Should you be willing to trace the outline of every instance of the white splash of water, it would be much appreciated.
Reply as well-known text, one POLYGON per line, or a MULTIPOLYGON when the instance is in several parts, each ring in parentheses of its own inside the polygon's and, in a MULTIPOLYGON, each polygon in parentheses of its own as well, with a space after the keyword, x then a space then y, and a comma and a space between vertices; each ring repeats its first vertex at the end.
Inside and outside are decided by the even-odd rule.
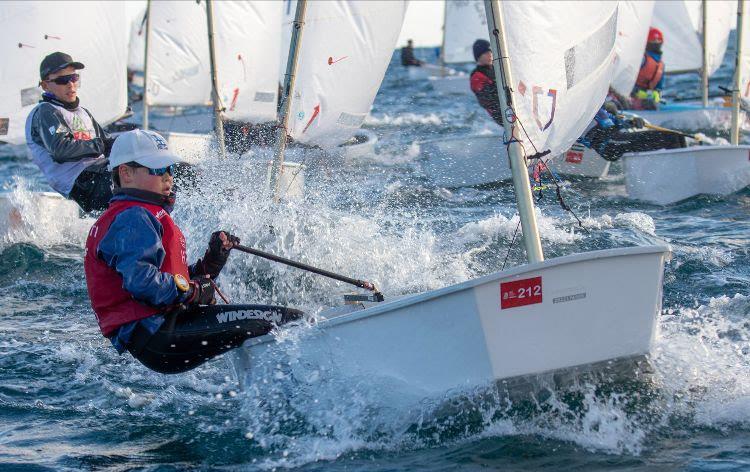
POLYGON ((416 124, 431 125, 441 125, 443 122, 441 118, 435 113, 424 114, 406 113, 394 116, 385 113, 381 116, 368 115, 368 116, 365 120, 365 124, 371 126, 399 126, 416 124))
POLYGON ((45 193, 29 191, 26 180, 15 176, 11 191, 3 193, 0 197, 0 225, 4 232, 2 236, 2 247, 15 243, 30 242, 41 247, 47 247, 64 244, 82 247, 85 241, 86 235, 94 220, 89 218, 80 218, 78 204, 53 193, 45 193))
MULTIPOLYGON (((511 239, 518 226, 518 237, 523 234, 519 226, 519 218, 518 213, 509 218, 499 213, 491 217, 475 222, 471 222, 464 225, 457 231, 457 240, 464 245, 469 245, 487 241, 496 238, 511 239)), ((562 244, 570 244, 583 238, 584 236, 575 232, 575 227, 568 221, 564 221, 559 218, 545 215, 537 207, 536 212, 538 225, 541 238, 551 243, 562 244)))
POLYGON ((738 294, 731 297, 727 296, 713 298, 705 305, 669 310, 662 318, 661 331, 654 354, 654 363, 667 403, 668 412, 675 416, 688 416, 699 425, 720 428, 732 425, 750 427, 750 331, 747 320, 750 313, 750 298, 738 294))

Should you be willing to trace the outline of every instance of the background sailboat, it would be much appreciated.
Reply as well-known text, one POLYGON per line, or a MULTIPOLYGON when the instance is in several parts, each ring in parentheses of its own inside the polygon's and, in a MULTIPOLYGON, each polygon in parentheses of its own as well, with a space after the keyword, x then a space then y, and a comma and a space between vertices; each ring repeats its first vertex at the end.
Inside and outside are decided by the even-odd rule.
MULTIPOLYGON (((290 71, 297 79, 292 86, 287 76, 284 86, 289 101, 288 110, 282 107, 281 113, 288 112, 278 120, 286 125, 285 133, 297 142, 319 147, 328 152, 333 151, 350 158, 373 153, 377 137, 374 133, 359 129, 368 114, 392 57, 393 51, 405 15, 406 3, 401 1, 382 1, 360 2, 331 1, 308 3, 305 10, 302 40, 290 46, 289 57, 297 53, 297 62, 290 71)), ((284 158, 281 152, 276 160, 284 158)))
MULTIPOLYGON (((213 43, 215 67, 212 71, 206 2, 150 2, 148 28, 147 86, 144 95, 142 122, 161 131, 195 134, 205 133, 214 128, 209 115, 199 108, 190 110, 183 108, 213 106, 218 110, 216 120, 230 119, 255 124, 269 122, 275 119, 278 86, 275 73, 280 56, 281 3, 272 1, 246 2, 212 2, 214 39, 213 43), (174 107, 168 113, 151 115, 151 107, 174 107), (216 90, 219 103, 214 105, 212 75, 216 75, 216 90)), ((201 139, 181 136, 184 141, 200 144, 201 139)), ((206 152, 203 146, 197 153, 206 152)))
POLYGON ((683 149, 627 154, 623 157, 627 191, 629 197, 658 204, 670 204, 700 194, 728 195, 750 185, 750 146, 739 144, 739 130, 741 125, 740 104, 742 87, 747 88, 748 65, 747 54, 748 46, 746 36, 748 20, 745 0, 740 0, 738 4, 737 19, 737 54, 734 84, 733 105, 727 112, 733 115, 732 124, 732 145, 724 146, 694 146, 683 149))
POLYGON ((445 65, 466 65, 475 63, 472 47, 475 40, 482 38, 487 39, 487 32, 486 19, 482 2, 478 0, 467 1, 445 0, 444 12, 443 40, 441 49, 440 64, 442 69, 428 78, 434 89, 440 93, 461 94, 471 95, 468 74, 447 69, 445 65))
MULTIPOLYGON (((639 114, 649 121, 662 126, 681 129, 701 129, 712 128, 720 125, 728 129, 731 122, 731 111, 722 99, 709 100, 709 77, 714 74, 721 64, 726 51, 729 33, 734 26, 734 7, 737 2, 720 0, 681 0, 677 1, 658 1, 655 6, 652 25, 660 29, 664 35, 663 58, 667 74, 696 73, 701 75, 701 87, 695 91, 699 99, 695 100, 678 101, 678 97, 666 97, 666 103, 662 105, 658 111, 639 111, 639 114)), ((747 118, 743 115, 743 127, 747 127, 747 118)), ((715 86, 713 92, 719 91, 715 86)))

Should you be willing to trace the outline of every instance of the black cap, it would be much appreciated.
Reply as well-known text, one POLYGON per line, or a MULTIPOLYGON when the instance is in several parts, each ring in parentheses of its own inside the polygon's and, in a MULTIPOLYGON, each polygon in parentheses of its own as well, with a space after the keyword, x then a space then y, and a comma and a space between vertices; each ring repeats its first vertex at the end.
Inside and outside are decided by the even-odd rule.
POLYGON ((481 55, 491 50, 490 44, 487 40, 481 39, 477 39, 473 45, 473 53, 475 60, 478 60, 481 55))
POLYGON ((60 52, 55 52, 46 56, 42 61, 40 65, 40 77, 43 81, 48 75, 70 66, 74 67, 76 69, 84 69, 85 66, 79 62, 75 62, 70 55, 60 52))

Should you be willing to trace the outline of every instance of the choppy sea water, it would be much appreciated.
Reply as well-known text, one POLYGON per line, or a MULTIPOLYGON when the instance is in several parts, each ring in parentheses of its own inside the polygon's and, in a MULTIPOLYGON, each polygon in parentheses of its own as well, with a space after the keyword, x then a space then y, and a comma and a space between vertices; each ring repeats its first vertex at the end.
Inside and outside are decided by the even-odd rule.
MULTIPOLYGON (((227 361, 219 358, 185 375, 164 376, 147 370, 128 356, 119 356, 100 335, 88 302, 82 267, 83 241, 91 220, 35 219, 32 211, 23 230, 5 237, 0 248, 0 460, 3 470, 239 470, 297 468, 312 470, 600 469, 633 470, 744 470, 750 468, 750 256, 749 189, 727 197, 698 197, 664 208, 624 199, 624 181, 616 175, 603 181, 570 180, 565 199, 583 219, 586 232, 557 204, 551 190, 538 207, 546 257, 605 248, 669 242, 675 254, 666 269, 664 303, 649 381, 612 381, 605 377, 583 376, 564 388, 541 388, 521 398, 500 398, 491 389, 448 393, 445 398, 410 402, 384 385, 341 385, 317 381, 313 371, 307 381, 312 396, 297 395, 287 378, 277 378, 273 385, 240 391, 227 361)), ((252 171, 236 160, 209 160, 201 166, 197 185, 180 196, 175 218, 187 233, 190 257, 199 256, 212 230, 225 227, 253 245, 346 274, 375 281, 387 297, 441 287, 496 271, 502 266, 517 223, 510 185, 452 190, 435 187, 420 170, 418 139, 491 132, 493 126, 471 96, 437 96, 426 83, 411 82, 394 60, 365 126, 379 135, 378 153, 356 163, 310 163, 306 200, 272 207, 249 182, 252 171)), ((235 253, 222 277, 222 286, 232 300, 288 304, 312 312, 340 302, 346 286, 235 253)), ((17 150, 0 148, 0 179, 22 202, 28 190, 42 188, 36 168, 17 150)), ((669 92, 684 97, 696 96, 697 77, 669 78, 669 92)), ((510 249, 508 265, 523 263, 523 252, 517 241, 510 249)), ((731 59, 711 84, 729 84, 731 59)), ((722 130, 700 130, 721 137, 722 130)))

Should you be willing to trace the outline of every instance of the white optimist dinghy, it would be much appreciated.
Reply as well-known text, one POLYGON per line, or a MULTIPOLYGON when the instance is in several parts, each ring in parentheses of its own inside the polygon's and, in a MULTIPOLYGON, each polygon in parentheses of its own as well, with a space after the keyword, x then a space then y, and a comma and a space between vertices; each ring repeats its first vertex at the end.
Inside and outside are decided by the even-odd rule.
MULTIPOLYGON (((725 54, 729 36, 734 20, 733 1, 709 1, 679 0, 677 1, 657 1, 653 13, 653 26, 659 28, 664 34, 663 58, 666 74, 677 74, 693 72, 701 74, 701 100, 668 103, 653 111, 638 111, 639 115, 650 122, 661 126, 682 129, 705 129, 721 127, 727 130, 730 126, 732 112, 730 107, 725 105, 722 98, 709 102, 708 93, 708 78, 718 70, 725 54)), ((742 113, 740 127, 746 127, 750 124, 745 113, 742 113)))
MULTIPOLYGON (((63 2, 31 1, 3 2, 0 20, 4 41, 0 48, 3 65, 0 69, 0 83, 4 84, 0 91, 0 143, 25 146, 25 124, 28 115, 41 99, 42 90, 39 86, 39 63, 47 55, 56 51, 64 51, 85 64, 79 94, 85 107, 105 126, 124 116, 127 108, 127 92, 126 71, 128 27, 124 7, 121 3, 81 3, 75 15, 70 16, 71 4, 63 2), (66 18, 63 29, 60 18, 66 18)), ((19 217, 28 221, 55 214, 61 217, 78 216, 78 204, 50 192, 32 192, 24 197, 28 204, 19 206, 18 201, 10 192, 1 192, 0 197, 0 228, 7 229, 7 222, 16 222, 19 217)))
MULTIPOLYGON (((474 63, 472 45, 478 39, 487 37, 486 19, 482 2, 478 0, 445 0, 444 15, 443 40, 440 59, 441 68, 428 77, 429 82, 435 90, 443 94, 458 94, 471 95, 469 76, 466 72, 457 72, 444 66, 448 65, 469 64, 474 63)), ((413 67, 409 69, 419 69, 413 67)))
POLYGON ((693 146, 689 148, 627 154, 623 157, 627 194, 631 198, 663 205, 669 204, 701 194, 729 195, 750 185, 750 146, 738 145, 741 119, 740 104, 742 92, 750 89, 750 46, 748 38, 748 20, 745 13, 746 1, 740 0, 738 4, 737 19, 737 57, 732 97, 733 102, 732 111, 731 146, 693 146))
MULTIPOLYGON (((605 95, 611 76, 612 48, 591 48, 595 45, 612 44, 616 33, 616 4, 604 2, 503 2, 487 0, 485 4, 495 57, 500 97, 506 119, 507 138, 528 264, 444 288, 368 307, 350 306, 327 310, 316 327, 297 334, 293 350, 310 370, 318 373, 332 371, 338 376, 408 384, 428 395, 505 379, 647 355, 652 347, 661 305, 663 266, 670 249, 660 246, 611 249, 544 260, 533 205, 524 151, 534 147, 558 153, 570 146, 596 112, 605 95), (539 104, 528 91, 533 86, 557 96, 557 101, 539 104), (532 127, 536 116, 548 116, 549 126, 532 127), (531 133, 523 135, 520 120, 531 133)), ((236 353, 239 378, 243 385, 259 382, 276 382, 274 375, 288 354, 289 346, 270 335, 248 340, 236 353)))

